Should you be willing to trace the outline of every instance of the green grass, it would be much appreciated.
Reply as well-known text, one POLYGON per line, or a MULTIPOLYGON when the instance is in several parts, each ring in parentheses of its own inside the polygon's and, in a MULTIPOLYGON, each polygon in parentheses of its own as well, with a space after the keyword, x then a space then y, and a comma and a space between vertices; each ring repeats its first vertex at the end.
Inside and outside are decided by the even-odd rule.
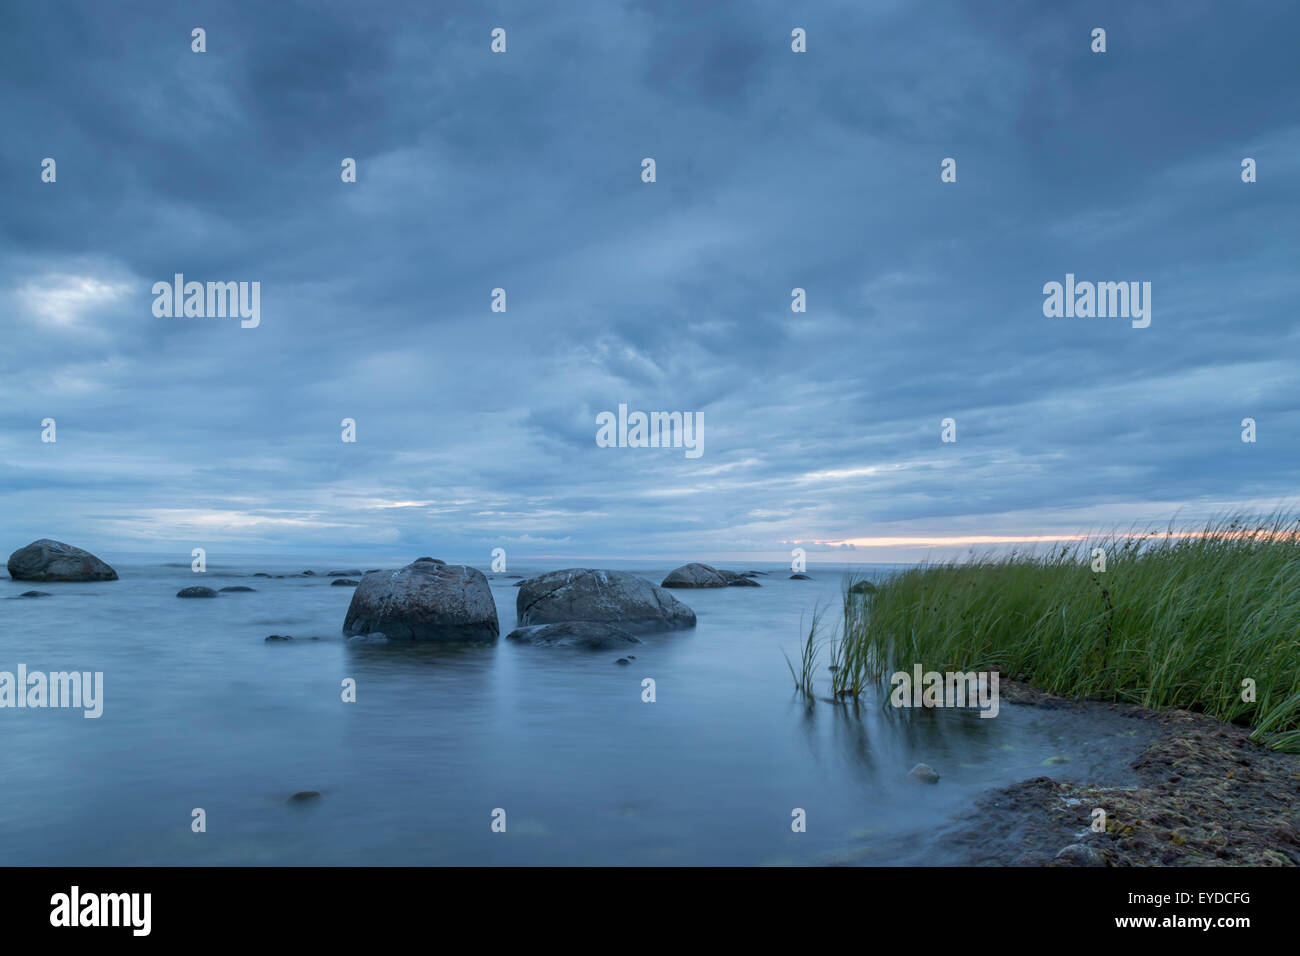
POLYGON ((837 695, 854 694, 891 673, 922 663, 927 670, 994 670, 1056 694, 1078 698, 1124 701, 1155 709, 1174 708, 1198 711, 1253 728, 1253 737, 1279 750, 1300 750, 1300 521, 1277 515, 1263 520, 1237 518, 1214 520, 1197 536, 1175 537, 1164 532, 1109 535, 1037 553, 918 567, 887 580, 875 594, 853 595, 846 584, 844 634, 831 655, 840 666, 831 679, 837 695), (1106 569, 1098 573, 1091 569, 1094 547, 1106 549, 1106 569), (1256 700, 1243 701, 1243 679, 1254 679, 1256 700))

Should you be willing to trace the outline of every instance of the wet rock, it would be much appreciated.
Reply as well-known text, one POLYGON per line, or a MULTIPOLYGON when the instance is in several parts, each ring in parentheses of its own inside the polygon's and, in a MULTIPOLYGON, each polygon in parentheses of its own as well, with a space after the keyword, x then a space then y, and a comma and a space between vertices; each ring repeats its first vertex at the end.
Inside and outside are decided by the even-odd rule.
POLYGON ((247 586, 228 586, 220 589, 220 592, 225 593, 236 593, 255 592, 255 589, 247 586))
POLYGON ((760 583, 748 577, 738 576, 726 582, 728 587, 760 587, 760 583))
POLYGON ((314 790, 304 790, 293 794, 289 797, 287 802, 292 803, 303 803, 315 801, 321 799, 321 792, 314 790))
POLYGON ((446 562, 440 559, 425 556, 417 558, 413 563, 419 564, 422 563, 431 563, 439 565, 446 565, 446 562))
POLYGON ((293 636, 285 635, 270 635, 265 638, 263 642, 289 642, 294 640, 293 636))
POLYGON ((362 570, 356 569, 351 570, 332 570, 327 573, 326 577, 360 578, 363 574, 362 570))
POLYGON ((354 594, 344 622, 344 634, 350 636, 381 632, 394 641, 483 642, 497 640, 499 628, 495 604, 486 577, 478 569, 422 559, 397 571, 366 574, 354 594))
POLYGON ((628 658, 618 658, 615 663, 618 665, 629 666, 630 662, 628 658))
POLYGON ((49 592, 45 592, 34 590, 29 590, 18 595, 18 598, 36 598, 48 596, 52 596, 49 592))
POLYGON ((347 578, 339 578, 331 581, 331 586, 335 587, 348 586, 354 587, 359 586, 359 581, 347 578))
POLYGON ((727 586, 727 577, 716 569, 708 565, 700 563, 689 563, 671 571, 661 582, 661 586, 665 588, 720 588, 727 586))
POLYGON ((389 640, 387 636, 381 632, 373 632, 353 636, 348 639, 348 644, 353 645, 379 645, 388 644, 389 640))
POLYGON ((11 579, 16 580, 51 582, 77 582, 117 580, 118 576, 115 570, 96 556, 79 548, 51 539, 40 539, 10 554, 7 567, 11 579))
POLYGON ((620 628, 610 624, 575 621, 529 626, 517 629, 507 635, 507 639, 545 647, 575 647, 597 650, 623 647, 640 643, 639 639, 620 628))
POLYGON ((573 621, 613 624, 632 633, 682 629, 696 626, 696 613, 665 590, 629 572, 576 568, 550 572, 521 582, 516 602, 518 621, 525 626, 573 621))
POLYGON ((800 573, 794 573, 790 575, 790 579, 795 580, 811 580, 810 576, 806 574, 800 573))
POLYGON ((253 577, 270 579, 273 576, 268 573, 263 572, 253 573, 253 577))
POLYGON ((909 774, 913 778, 922 782, 933 784, 937 783, 940 778, 939 774, 928 764, 920 763, 913 767, 909 774))
POLYGON ((210 588, 201 586, 193 586, 184 588, 177 592, 177 598, 214 598, 218 597, 218 592, 210 588))
POLYGON ((1066 846, 1058 852, 1054 858, 1054 862, 1059 865, 1080 866, 1105 866, 1105 861, 1098 851, 1084 844, 1076 843, 1066 846))
POLYGON ((307 570, 300 572, 300 576, 316 576, 315 572, 311 570, 307 570))

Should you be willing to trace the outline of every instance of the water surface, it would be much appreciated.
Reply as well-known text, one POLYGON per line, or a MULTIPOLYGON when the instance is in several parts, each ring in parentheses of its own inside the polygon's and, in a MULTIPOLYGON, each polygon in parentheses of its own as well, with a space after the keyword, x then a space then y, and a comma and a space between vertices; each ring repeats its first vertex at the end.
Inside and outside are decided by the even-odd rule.
MULTIPOLYGON (((269 563, 264 559, 194 574, 187 565, 117 564, 119 582, 37 585, 0 578, 0 669, 104 671, 104 714, 95 721, 68 710, 0 710, 3 762, 0 808, 0 863, 65 865, 362 864, 701 864, 944 863, 953 859, 937 832, 986 789, 1040 774, 1086 777, 1104 758, 1085 729, 1033 708, 1004 707, 996 720, 958 711, 892 711, 869 697, 857 708, 820 703, 810 709, 795 698, 782 649, 797 660, 801 629, 817 603, 837 605, 845 566, 812 566, 812 581, 790 581, 788 568, 759 564, 761 587, 675 592, 698 613, 696 629, 646 637, 630 667, 614 664, 620 653, 520 646, 503 638, 516 624, 514 579, 491 575, 503 639, 485 647, 357 646, 342 638, 341 627, 353 590, 320 577, 252 578, 252 573, 394 566, 391 562, 269 563), (211 600, 179 600, 175 591, 194 584, 257 588, 211 600), (943 775, 937 787, 918 784, 906 775, 916 762, 928 762, 943 775), (310 788, 323 796, 308 805, 286 804, 289 794, 310 788), (206 810, 207 833, 191 832, 192 809, 206 810), (807 811, 807 833, 791 832, 793 809, 807 811), (507 832, 491 832, 493 809, 506 810, 507 832), (357 681, 356 703, 341 701, 343 679, 357 681), (53 597, 4 601, 33 586, 53 597), (642 702, 642 680, 656 681, 657 701, 642 702), (265 643, 269 634, 293 634, 293 643, 265 643), (1071 763, 1047 768, 1042 761, 1060 754, 1071 763)), ((658 583, 671 566, 607 562, 658 583)), ((572 564, 555 562, 510 568, 523 576, 572 564)), ((879 578, 889 567, 863 568, 879 578)))

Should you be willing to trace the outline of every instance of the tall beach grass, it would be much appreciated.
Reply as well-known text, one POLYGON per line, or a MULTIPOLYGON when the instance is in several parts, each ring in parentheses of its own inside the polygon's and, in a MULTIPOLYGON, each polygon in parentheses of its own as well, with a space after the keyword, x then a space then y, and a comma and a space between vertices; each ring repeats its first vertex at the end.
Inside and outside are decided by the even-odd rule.
POLYGON ((1081 540, 1043 552, 917 567, 883 582, 875 593, 853 593, 851 580, 844 590, 844 634, 831 655, 839 666, 831 677, 836 696, 852 695, 892 673, 921 664, 928 670, 993 670, 1062 696, 1130 702, 1147 707, 1188 709, 1252 727, 1254 738, 1280 750, 1300 751, 1300 520, 1277 514, 1266 519, 1222 518, 1194 531, 1136 531, 1081 540), (1096 548, 1105 551, 1105 571, 1094 570, 1096 548), (1255 700, 1244 699, 1249 682, 1253 681, 1255 700))

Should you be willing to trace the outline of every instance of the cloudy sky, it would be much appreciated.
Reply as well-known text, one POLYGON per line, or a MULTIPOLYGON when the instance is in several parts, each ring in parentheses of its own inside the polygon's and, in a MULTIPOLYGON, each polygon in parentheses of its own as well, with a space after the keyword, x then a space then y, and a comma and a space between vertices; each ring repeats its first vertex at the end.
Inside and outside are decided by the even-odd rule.
POLYGON ((0 141, 0 551, 46 535, 101 550, 369 553, 594 557, 770 555, 855 544, 853 560, 913 560, 948 539, 1046 536, 1290 501, 1300 475, 1300 268, 1299 9, 1279 3, 622 2, 86 3, 6 4, 0 18, 4 135, 0 141), (155 317, 151 286, 178 273, 188 280, 261 282, 261 322, 155 317), (705 451, 596 447, 596 415, 618 407, 703 414, 705 451), (1115 318, 1044 318, 1044 282, 1078 280, 1151 282, 1151 327, 1115 318), (957 159, 957 183, 939 181, 944 157, 957 159), (358 182, 341 182, 342 158, 356 158, 358 182), (1242 158, 1256 159, 1258 183, 1241 182, 1242 158), (1093 27, 1107 29, 1107 52, 1091 53, 1093 27), (806 288, 807 313, 791 312, 793 288, 806 288), (793 28, 807 30, 807 53, 791 52, 793 28), (1257 443, 1241 441, 1244 417, 1257 420, 1257 443), (205 28, 207 53, 191 52, 193 28, 205 28), (43 158, 56 159, 57 182, 41 182, 43 158), (642 158, 656 159, 657 182, 642 182, 642 158), (357 442, 341 441, 342 419, 356 419, 357 442), (942 419, 956 420, 957 442, 941 442, 942 419), (494 27, 506 29, 507 52, 490 50, 494 27), (507 290, 507 312, 490 311, 496 287, 507 290), (57 442, 42 442, 44 418, 57 421, 57 442))

